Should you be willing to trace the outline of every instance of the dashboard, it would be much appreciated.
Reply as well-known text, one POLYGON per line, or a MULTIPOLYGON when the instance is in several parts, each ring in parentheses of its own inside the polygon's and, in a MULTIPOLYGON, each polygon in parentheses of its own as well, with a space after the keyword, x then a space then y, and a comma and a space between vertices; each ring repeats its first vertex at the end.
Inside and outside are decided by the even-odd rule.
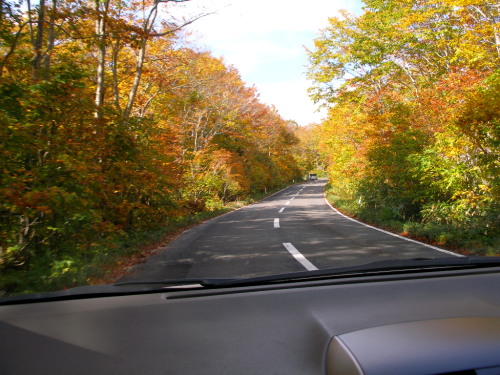
POLYGON ((391 273, 365 277, 353 276, 332 279, 216 289, 172 290, 157 293, 18 304, 0 306, 0 374, 232 374, 328 374, 416 374, 500 374, 500 267, 477 270, 443 270, 428 272, 391 273))

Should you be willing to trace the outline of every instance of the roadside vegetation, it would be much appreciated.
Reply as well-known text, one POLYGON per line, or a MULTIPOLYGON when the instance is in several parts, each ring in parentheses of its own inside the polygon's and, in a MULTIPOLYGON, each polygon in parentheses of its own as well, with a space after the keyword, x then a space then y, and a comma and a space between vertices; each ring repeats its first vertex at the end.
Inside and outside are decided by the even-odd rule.
POLYGON ((268 191, 250 194, 243 200, 228 202, 218 209, 192 212, 183 216, 172 217, 160 224, 146 228, 117 232, 113 238, 95 244, 94 256, 90 257, 84 253, 66 254, 67 257, 71 256, 71 261, 65 261, 49 260, 37 262, 29 269, 4 269, 0 279, 11 288, 2 292, 6 294, 14 295, 64 289, 75 286, 108 284, 116 282, 119 278, 127 274, 134 265, 143 262, 149 256, 160 250, 186 230, 203 222, 257 201, 290 184, 286 184, 268 191))
POLYGON ((462 250, 467 254, 500 255, 500 212, 499 207, 500 185, 500 30, 498 5, 488 1, 424 0, 407 1, 385 0, 365 0, 364 14, 358 17, 346 13, 330 20, 330 26, 323 30, 310 54, 309 76, 314 82, 311 93, 315 100, 329 108, 328 116, 321 124, 309 127, 310 137, 315 137, 330 176, 329 196, 334 205, 362 220, 437 244, 462 250))
POLYGON ((7 0, 0 2, 0 293, 39 292, 86 284, 101 278, 185 228, 275 190, 309 173, 330 177, 328 196, 336 207, 367 222, 466 253, 485 255, 499 255, 500 189, 500 18, 498 5, 478 0, 366 0, 365 13, 358 17, 344 13, 323 30, 309 54, 312 98, 328 108, 328 117, 320 124, 303 127, 281 118, 275 109, 260 102, 255 88, 247 86, 234 67, 186 42, 181 27, 197 20, 174 21, 167 16, 175 1, 44 1, 7 0))
POLYGON ((218 58, 187 43, 181 33, 182 26, 196 19, 176 22, 168 18, 169 8, 177 5, 172 1, 121 2, 115 0, 31 2, 11 0, 0 3, 0 291, 11 293, 44 291, 84 284, 119 257, 135 252, 142 242, 223 211, 231 202, 247 200, 259 193, 271 191, 301 176, 302 172, 291 150, 299 142, 288 123, 272 108, 258 101, 257 92, 242 81, 237 70, 218 58))

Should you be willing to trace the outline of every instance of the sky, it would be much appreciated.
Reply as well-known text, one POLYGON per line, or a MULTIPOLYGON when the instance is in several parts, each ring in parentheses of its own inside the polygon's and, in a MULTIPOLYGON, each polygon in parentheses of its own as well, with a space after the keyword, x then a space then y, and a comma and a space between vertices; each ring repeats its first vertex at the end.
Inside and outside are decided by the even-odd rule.
POLYGON ((355 14, 361 14, 361 0, 313 0, 300 2, 296 0, 192 0, 179 4, 174 4, 168 11, 176 17, 187 17, 206 12, 217 12, 200 19, 185 28, 191 33, 196 45, 211 52, 214 56, 223 58, 226 64, 234 66, 248 86, 256 86, 262 102, 274 106, 285 120, 293 120, 302 125, 319 122, 324 116, 324 112, 317 112, 317 106, 308 98, 307 89, 312 84, 306 79, 307 61, 306 47, 312 49, 314 39, 318 37, 320 30, 328 25, 328 17, 338 16, 338 10, 343 9, 355 14))

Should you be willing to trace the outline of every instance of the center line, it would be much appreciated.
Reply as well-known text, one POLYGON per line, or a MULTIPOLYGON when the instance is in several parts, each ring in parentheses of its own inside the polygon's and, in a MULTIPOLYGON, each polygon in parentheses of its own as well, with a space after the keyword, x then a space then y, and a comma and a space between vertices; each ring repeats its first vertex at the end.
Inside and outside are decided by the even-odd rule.
POLYGON ((290 201, 288 201, 284 204, 286 205, 289 205, 290 201))
POLYGON ((289 200, 292 200, 296 197, 293 197, 289 200))
POLYGON ((309 260, 306 259, 304 255, 299 252, 291 243, 283 243, 284 247, 293 255, 295 259, 303 265, 308 271, 318 270, 318 268, 312 264, 309 260))
POLYGON ((285 207, 284 207, 280 209, 279 212, 280 213, 282 213, 284 211, 285 207))
POLYGON ((279 218, 275 218, 274 221, 274 228, 279 228, 280 226, 279 222, 279 218))

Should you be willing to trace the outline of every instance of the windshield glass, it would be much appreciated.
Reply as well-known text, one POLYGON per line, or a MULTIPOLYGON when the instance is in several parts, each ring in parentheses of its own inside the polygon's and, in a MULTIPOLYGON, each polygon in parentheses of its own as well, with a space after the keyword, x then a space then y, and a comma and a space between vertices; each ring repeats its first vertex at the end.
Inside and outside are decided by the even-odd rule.
POLYGON ((227 0, 155 1, 45 1, 4 0, 0 4, 0 296, 60 290, 78 286, 172 279, 236 279, 355 266, 386 260, 452 258, 466 255, 499 256, 499 217, 500 15, 498 5, 487 1, 415 0, 316 1, 313 6, 281 0, 243 2, 227 0))

